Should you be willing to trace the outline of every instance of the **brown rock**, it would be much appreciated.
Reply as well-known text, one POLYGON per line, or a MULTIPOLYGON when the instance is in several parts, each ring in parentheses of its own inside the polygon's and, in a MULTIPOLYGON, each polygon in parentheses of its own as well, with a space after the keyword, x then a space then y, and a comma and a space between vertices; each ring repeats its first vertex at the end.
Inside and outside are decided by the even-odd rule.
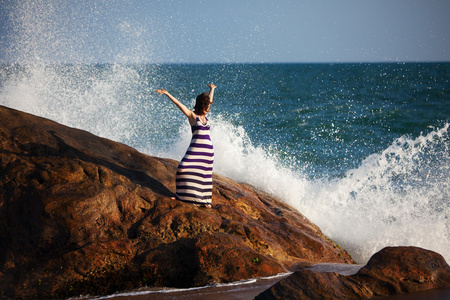
POLYGON ((415 247, 387 247, 372 256, 367 265, 360 269, 355 275, 343 276, 336 273, 321 273, 309 270, 301 270, 282 280, 255 298, 259 300, 268 299, 353 299, 368 298, 376 296, 385 296, 397 294, 418 292, 432 289, 450 287, 450 267, 440 254, 427 250, 415 247))
POLYGON ((272 197, 245 184, 239 184, 225 177, 214 174, 213 209, 200 208, 171 199, 175 186, 176 161, 147 156, 125 145, 92 135, 88 132, 63 126, 54 122, 0 106, 0 294, 12 297, 66 297, 83 294, 104 294, 145 285, 187 287, 202 285, 212 282, 226 282, 283 272, 296 263, 309 264, 319 262, 354 262, 345 252, 323 235, 320 229, 295 210, 272 197))

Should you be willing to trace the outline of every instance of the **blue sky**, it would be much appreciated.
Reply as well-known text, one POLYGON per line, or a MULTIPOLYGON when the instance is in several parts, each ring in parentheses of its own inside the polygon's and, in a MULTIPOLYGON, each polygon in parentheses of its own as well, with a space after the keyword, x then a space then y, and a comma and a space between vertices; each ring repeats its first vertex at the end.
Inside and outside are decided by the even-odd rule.
POLYGON ((450 0, 368 0, 254 1, 221 0, 201 1, 60 1, 56 0, 14 1, 5 0, 0 3, 0 62, 40 61, 75 62, 113 62, 186 63, 299 62, 374 62, 417 61, 450 61, 450 0))

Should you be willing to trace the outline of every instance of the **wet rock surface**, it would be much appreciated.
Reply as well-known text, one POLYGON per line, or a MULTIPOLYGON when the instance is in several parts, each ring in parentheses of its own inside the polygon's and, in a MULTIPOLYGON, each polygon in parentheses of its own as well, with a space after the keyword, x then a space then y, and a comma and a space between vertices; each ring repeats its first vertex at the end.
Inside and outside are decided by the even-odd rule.
POLYGON ((175 188, 176 161, 148 156, 120 143, 98 137, 88 132, 64 126, 49 120, 0 106, 0 297, 47 298, 62 298, 86 294, 97 295, 144 286, 191 287, 205 285, 211 282, 229 282, 248 278, 273 275, 287 270, 295 265, 308 265, 321 262, 354 263, 348 254, 324 235, 319 228, 297 211, 273 197, 246 184, 240 184, 228 178, 214 174, 213 209, 201 208, 170 199, 175 188))

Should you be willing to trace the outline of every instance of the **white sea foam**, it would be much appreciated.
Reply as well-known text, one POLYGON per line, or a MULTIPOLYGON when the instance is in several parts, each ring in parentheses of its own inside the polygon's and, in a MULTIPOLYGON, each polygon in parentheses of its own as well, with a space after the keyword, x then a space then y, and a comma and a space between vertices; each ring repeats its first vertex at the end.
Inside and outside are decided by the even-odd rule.
MULTIPOLYGON (((258 282, 263 282, 278 278, 281 279, 293 273, 291 271, 286 273, 280 273, 272 276, 255 278, 242 280, 228 283, 215 283, 208 285, 199 287, 187 288, 170 288, 152 289, 148 290, 144 288, 141 290, 136 290, 128 292, 114 294, 97 298, 94 299, 100 300, 113 298, 120 297, 131 297, 147 295, 150 296, 153 294, 172 294, 187 292, 191 292, 213 288, 223 287, 227 289, 223 292, 227 292, 227 293, 239 291, 246 289, 248 285, 254 284, 258 282), (232 288, 235 287, 235 289, 232 288)), ((181 294, 180 297, 184 297, 181 294)))
POLYGON ((422 247, 436 251, 444 255, 448 260, 450 256, 450 227, 449 221, 450 213, 449 200, 450 180, 448 176, 450 169, 449 144, 449 123, 445 127, 415 138, 402 136, 381 153, 369 156, 357 169, 348 171, 345 178, 337 180, 323 180, 318 186, 315 194, 299 201, 305 204, 303 211, 323 229, 325 233, 341 243, 344 248, 349 250, 357 260, 364 262, 375 252, 386 246, 410 245, 422 247))

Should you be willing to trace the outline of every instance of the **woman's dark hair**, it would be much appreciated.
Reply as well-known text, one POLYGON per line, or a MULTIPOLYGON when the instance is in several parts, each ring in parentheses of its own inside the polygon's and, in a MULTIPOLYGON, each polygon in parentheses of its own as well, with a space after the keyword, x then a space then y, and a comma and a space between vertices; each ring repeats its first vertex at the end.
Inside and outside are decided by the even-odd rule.
POLYGON ((206 113, 210 104, 210 99, 209 94, 205 92, 197 96, 196 101, 196 103, 194 107, 194 112, 198 115, 202 115, 206 113))

